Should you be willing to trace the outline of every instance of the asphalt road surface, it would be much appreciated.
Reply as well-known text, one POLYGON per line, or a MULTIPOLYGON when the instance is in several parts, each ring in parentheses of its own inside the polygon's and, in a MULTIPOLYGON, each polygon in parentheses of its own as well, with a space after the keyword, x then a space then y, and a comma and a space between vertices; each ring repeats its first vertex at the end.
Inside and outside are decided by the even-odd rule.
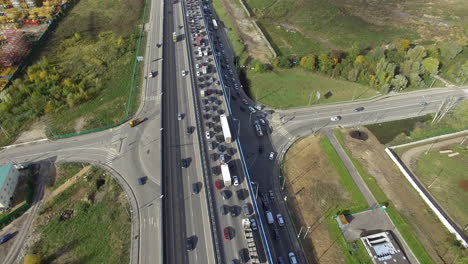
MULTIPOLYGON (((62 140, 50 141, 14 148, 5 148, 0 151, 0 163, 16 162, 21 163, 49 163, 67 161, 80 161, 93 163, 109 169, 122 185, 132 205, 132 263, 209 263, 213 254, 210 243, 205 196, 189 194, 193 180, 202 182, 196 141, 187 135, 178 139, 176 134, 183 135, 186 123, 178 127, 177 111, 185 111, 191 123, 195 114, 190 106, 184 110, 176 106, 190 99, 189 86, 176 77, 181 67, 187 67, 187 63, 180 65, 189 55, 178 56, 173 49, 163 49, 172 56, 162 58, 162 50, 155 44, 162 43, 161 21, 163 9, 161 1, 153 0, 148 33, 149 40, 146 53, 145 72, 158 71, 158 76, 145 80, 142 96, 142 103, 137 116, 148 117, 147 121, 134 128, 125 125, 105 131, 62 140), (169 181, 168 190, 161 191, 160 99, 168 103, 168 110, 164 109, 164 117, 168 123, 164 128, 164 148, 169 155, 163 170, 171 173, 164 175, 164 182, 169 181), (170 233, 168 240, 162 241, 161 200, 179 207, 164 208, 171 218, 182 225, 172 225, 167 229, 170 233), (199 239, 196 250, 187 254, 184 241, 188 235, 196 235, 199 239), (180 157, 192 155, 193 159, 189 170, 183 171, 180 167, 180 157), (163 255, 170 258, 169 262, 162 261, 162 243, 167 243, 172 249, 163 255), (161 76, 168 83, 161 98, 161 76), (147 177, 147 183, 142 186, 137 184, 138 177, 147 177), (166 61, 171 73, 162 68, 162 63, 166 61), (167 89, 180 84, 183 89, 167 89), (182 149, 177 145, 192 145, 182 149)), ((240 106, 247 107, 240 101, 245 95, 242 91, 237 95, 233 85, 231 91, 238 99, 230 102, 233 113, 231 120, 238 120, 240 136, 249 171, 262 194, 270 189, 275 191, 275 200, 270 202, 273 213, 282 213, 286 221, 286 227, 280 229, 280 241, 274 241, 268 236, 274 246, 275 256, 286 256, 287 252, 301 250, 296 238, 296 232, 290 223, 280 190, 277 161, 267 159, 271 150, 280 157, 289 144, 298 137, 327 128, 342 126, 355 126, 417 116, 435 112, 444 98, 451 96, 460 98, 468 96, 466 89, 453 88, 435 89, 409 93, 378 100, 321 106, 275 112, 272 116, 268 115, 269 127, 263 127, 269 136, 257 137, 252 124, 262 113, 249 114, 245 109, 241 110, 240 106), (332 122, 329 117, 337 115, 342 117, 340 121, 332 122), (353 112, 359 106, 366 108, 361 112, 353 112), (262 154, 258 150, 259 144, 264 148, 262 154), (420 101, 427 101, 428 105, 420 105, 420 101)), ((7 264, 15 261, 29 229, 19 230, 18 235, 10 242, 15 243, 7 257, 7 264)), ((244 248, 244 241, 240 238, 222 249, 226 259, 236 258, 239 249, 244 248)), ((217 215, 220 226, 230 226, 241 231, 240 221, 217 215)), ((233 67, 225 34, 221 34, 228 63, 233 67)), ((216 208, 225 203, 216 192, 216 208)), ((166 31, 174 28, 170 18, 166 25, 166 31)), ((239 188, 244 190, 247 185, 241 175, 242 183, 239 188)), ((238 205, 241 201, 231 201, 229 205, 238 205)), ((221 237, 221 232, 214 235, 221 237)))

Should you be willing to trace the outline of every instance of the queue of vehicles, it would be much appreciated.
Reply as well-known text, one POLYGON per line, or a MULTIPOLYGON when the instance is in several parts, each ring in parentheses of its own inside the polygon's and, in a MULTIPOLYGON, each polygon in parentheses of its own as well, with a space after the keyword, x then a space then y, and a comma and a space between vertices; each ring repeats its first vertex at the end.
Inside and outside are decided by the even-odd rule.
MULTIPOLYGON (((229 201, 234 202, 231 198, 235 192, 239 201, 247 199, 240 194, 247 190, 241 188, 241 182, 240 178, 237 174, 236 165, 237 160, 233 160, 235 152, 228 115, 222 107, 222 103, 223 93, 221 89, 219 80, 217 78, 212 58, 212 51, 206 38, 206 33, 203 27, 203 20, 200 19, 200 11, 196 9, 198 2, 189 0, 187 3, 187 19, 189 22, 190 38, 194 64, 195 86, 197 90, 200 89, 199 97, 202 107, 202 114, 210 161, 213 171, 220 171, 214 174, 214 188, 219 191, 222 201, 229 201), (222 178, 220 179, 215 176, 220 172, 222 178)), ((258 230, 256 221, 251 204, 247 202, 241 207, 234 205, 223 204, 221 207, 221 214, 227 216, 236 217, 242 213, 250 219, 252 219, 252 231, 258 230)), ((248 241, 246 251, 240 249, 238 259, 243 262, 259 263, 256 247, 252 247, 252 241, 248 241)), ((233 239, 232 234, 236 230, 231 226, 221 228, 224 241, 229 241, 233 239)))

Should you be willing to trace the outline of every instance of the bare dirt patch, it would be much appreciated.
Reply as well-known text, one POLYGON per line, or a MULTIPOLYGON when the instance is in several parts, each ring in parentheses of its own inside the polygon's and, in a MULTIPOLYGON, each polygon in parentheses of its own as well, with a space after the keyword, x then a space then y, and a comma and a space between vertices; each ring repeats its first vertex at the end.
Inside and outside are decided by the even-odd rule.
POLYGON ((468 192, 468 180, 462 180, 464 181, 460 181, 459 184, 460 188, 465 191, 468 192))
POLYGON ((82 131, 84 127, 85 126, 87 121, 86 120, 84 117, 82 117, 78 118, 75 122, 75 130, 77 133, 82 131))
POLYGON ((34 122, 28 130, 21 133, 18 137, 14 144, 17 144, 36 140, 46 138, 46 126, 44 122, 40 120, 35 122, 34 122))
POLYGON ((284 172, 286 179, 286 188, 288 195, 288 206, 295 217, 294 221, 296 226, 311 226, 311 233, 304 242, 305 253, 308 259, 311 263, 336 264, 345 262, 339 247, 335 243, 336 238, 330 236, 326 222, 324 222, 325 218, 330 217, 334 214, 337 207, 346 204, 351 204, 349 197, 342 187, 339 181, 339 177, 332 165, 327 160, 320 146, 320 136, 310 136, 295 143, 288 151, 285 157, 284 172))
POLYGON ((227 13, 231 15, 235 22, 238 31, 250 56, 261 61, 265 63, 269 61, 269 60, 273 55, 270 51, 267 45, 261 36, 259 32, 255 28, 253 20, 249 18, 243 9, 234 5, 231 1, 227 0, 223 0, 223 5, 227 13))
POLYGON ((464 43, 468 40, 464 28, 466 25, 466 19, 461 14, 467 9, 465 0, 437 0, 439 1, 427 0, 398 1, 368 0, 363 5, 362 1, 355 1, 333 0, 336 4, 341 6, 340 11, 351 14, 369 23, 384 26, 390 26, 402 29, 411 29, 418 33, 421 41, 428 40, 437 42, 450 41, 455 39, 464 43))
POLYGON ((364 141, 353 138, 349 135, 350 129, 342 129, 343 136, 346 146, 351 151, 354 158, 360 162, 370 175, 374 177, 380 187, 405 220, 408 225, 410 225, 416 236, 428 252, 435 263, 453 263, 460 253, 450 249, 452 241, 448 232, 407 181, 390 159, 384 152, 385 146, 379 143, 376 137, 366 128, 360 129, 369 135, 368 140, 364 141))

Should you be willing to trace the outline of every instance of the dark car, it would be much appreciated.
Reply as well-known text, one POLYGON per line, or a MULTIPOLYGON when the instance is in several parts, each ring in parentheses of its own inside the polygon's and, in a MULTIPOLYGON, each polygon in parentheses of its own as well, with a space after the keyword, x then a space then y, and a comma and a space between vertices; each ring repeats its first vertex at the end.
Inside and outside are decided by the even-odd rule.
POLYGON ((223 200, 228 200, 231 196, 229 192, 230 191, 224 190, 226 191, 221 191, 221 194, 223 198, 223 200))
POLYGON ((273 190, 269 190, 268 193, 270 200, 272 200, 273 202, 275 195, 274 197, 274 193, 273 190))
POLYGON ((277 263, 280 264, 286 264, 286 263, 283 257, 279 256, 281 257, 277 257, 277 263))
POLYGON ((141 177, 137 179, 139 185, 144 185, 146 182, 146 177, 141 177))
POLYGON ((13 234, 9 233, 0 238, 0 244, 1 244, 5 243, 13 237, 13 234))
POLYGON ((276 240, 280 240, 280 237, 279 230, 275 227, 272 231, 273 238, 276 240))
POLYGON ((188 250, 189 251, 194 249, 194 241, 193 237, 190 237, 186 239, 186 250, 188 250))
POLYGON ((263 148, 260 144, 258 147, 258 151, 260 154, 263 153, 263 148))
POLYGON ((228 215, 226 214, 230 213, 230 207, 227 205, 222 205, 221 207, 221 211, 222 215, 228 215))
POLYGON ((359 107, 355 109, 356 112, 360 112, 364 110, 366 108, 362 107, 359 107))
POLYGON ((183 168, 187 168, 189 165, 189 163, 187 159, 182 159, 181 162, 181 167, 183 168))
POLYGON ((235 206, 234 206, 230 208, 230 212, 232 217, 236 217, 238 214, 238 212, 235 206))
POLYGON ((199 192, 199 184, 197 183, 193 183, 192 186, 192 193, 194 194, 198 194, 199 192))
POLYGON ((194 130, 194 127, 192 126, 188 126, 186 130, 187 134, 192 134, 194 130))

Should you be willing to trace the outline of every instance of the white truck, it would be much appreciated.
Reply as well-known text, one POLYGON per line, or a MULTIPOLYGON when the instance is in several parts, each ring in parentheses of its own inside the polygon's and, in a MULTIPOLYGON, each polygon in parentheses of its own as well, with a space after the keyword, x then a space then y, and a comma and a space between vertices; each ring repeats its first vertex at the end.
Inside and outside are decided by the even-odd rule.
POLYGON ((213 25, 213 26, 215 30, 218 29, 218 25, 216 19, 212 19, 213 25))
POLYGON ((220 115, 220 119, 222 127, 222 129, 226 144, 227 143, 231 143, 232 139, 230 130, 228 122, 226 115, 220 115))
POLYGON ((220 165, 223 178, 224 184, 226 186, 231 186, 231 182, 232 182, 230 173, 229 168, 227 164, 222 164, 220 165))

